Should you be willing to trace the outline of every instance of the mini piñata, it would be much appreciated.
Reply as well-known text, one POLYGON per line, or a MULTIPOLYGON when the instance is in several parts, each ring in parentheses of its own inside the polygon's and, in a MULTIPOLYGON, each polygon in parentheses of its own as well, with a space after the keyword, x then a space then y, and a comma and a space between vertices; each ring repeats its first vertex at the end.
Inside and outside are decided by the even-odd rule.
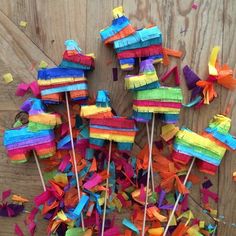
POLYGON ((134 120, 125 117, 113 116, 110 105, 110 99, 107 91, 98 91, 96 105, 82 106, 81 109, 81 117, 90 119, 89 127, 90 135, 90 147, 96 149, 103 147, 106 140, 117 142, 119 150, 131 150, 134 140, 136 132, 136 128, 134 120))
POLYGON ((231 119, 223 115, 215 115, 202 135, 196 133, 186 128, 183 128, 177 132, 176 137, 174 143, 174 149, 172 157, 173 157, 174 161, 184 164, 186 164, 190 161, 191 157, 197 157, 197 164, 200 170, 201 171, 210 174, 215 174, 220 163, 225 154, 226 150, 236 150, 236 138, 229 134, 229 130, 231 125, 231 119))
POLYGON ((81 54, 81 50, 78 45, 74 40, 67 40, 65 43, 67 50, 64 52, 63 59, 59 67, 39 70, 38 73, 38 83, 43 101, 46 103, 58 103, 62 101, 64 92, 69 92, 71 100, 75 101, 79 101, 83 104, 88 98, 88 91, 87 80, 84 73, 94 68, 94 55, 85 55, 81 54))
POLYGON ((162 39, 162 35, 158 27, 154 26, 149 28, 144 28, 139 30, 135 30, 131 25, 127 17, 124 16, 123 6, 122 8, 121 6, 113 9, 113 14, 114 20, 112 21, 112 25, 100 31, 100 35, 102 40, 105 44, 113 44, 119 60, 120 66, 122 70, 132 70, 134 66, 136 58, 146 58, 153 59, 153 63, 161 62, 163 57, 162 39))
POLYGON ((133 110, 133 115, 134 119, 140 122, 149 122, 152 118, 152 114, 155 113, 159 114, 160 119, 166 123, 176 123, 178 120, 183 98, 182 91, 180 87, 168 87, 160 86, 156 72, 152 59, 148 59, 140 62, 140 70, 139 75, 133 76, 129 75, 125 77, 125 85, 126 89, 130 89, 134 91, 133 110))
POLYGON ((25 125, 12 129, 6 130, 4 134, 3 143, 7 150, 7 153, 12 162, 21 163, 26 162, 30 154, 30 151, 35 151, 39 158, 45 158, 50 157, 54 155, 56 151, 56 147, 54 137, 54 132, 53 130, 55 126, 61 123, 59 115, 55 114, 46 113, 45 108, 41 100, 34 98, 30 98, 22 104, 21 110, 27 112, 29 115, 29 124, 25 125))

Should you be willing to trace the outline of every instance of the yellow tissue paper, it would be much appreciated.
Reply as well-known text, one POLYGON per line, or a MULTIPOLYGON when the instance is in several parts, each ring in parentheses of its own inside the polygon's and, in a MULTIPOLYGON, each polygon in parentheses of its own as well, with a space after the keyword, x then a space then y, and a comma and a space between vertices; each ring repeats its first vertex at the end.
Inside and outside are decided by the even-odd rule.
POLYGON ((205 222, 204 221, 200 221, 199 223, 199 227, 202 228, 206 227, 205 226, 205 222))
POLYGON ((209 71, 209 75, 218 75, 218 73, 216 67, 215 68, 218 53, 220 49, 217 45, 216 47, 213 48, 211 53, 208 65, 209 71))
POLYGON ((7 73, 3 75, 4 82, 7 84, 11 83, 13 81, 13 77, 11 73, 7 73))
POLYGON ((63 211, 62 210, 57 213, 57 217, 63 221, 66 221, 67 219, 67 217, 63 211))
POLYGON ((41 60, 39 65, 39 69, 40 68, 44 69, 48 67, 48 63, 42 60, 41 60))
POLYGON ((164 228, 162 227, 158 227, 160 228, 150 228, 148 231, 148 232, 150 235, 161 236, 163 234, 164 230, 164 228))
POLYGON ((27 22, 25 21, 20 21, 20 24, 18 24, 22 27, 26 27, 27 26, 27 22))

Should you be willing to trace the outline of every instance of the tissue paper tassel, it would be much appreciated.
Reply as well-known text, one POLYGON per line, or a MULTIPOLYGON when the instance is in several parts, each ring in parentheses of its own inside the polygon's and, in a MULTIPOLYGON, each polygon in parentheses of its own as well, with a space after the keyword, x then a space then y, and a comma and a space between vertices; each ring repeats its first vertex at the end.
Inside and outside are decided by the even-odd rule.
POLYGON ((211 174, 215 174, 220 163, 222 159, 225 154, 226 150, 236 150, 236 138, 229 134, 229 131, 231 123, 231 119, 225 116, 221 115, 216 115, 210 122, 204 133, 200 135, 186 128, 182 128, 177 134, 174 143, 174 151, 172 156, 175 161, 180 163, 187 164, 191 158, 189 157, 193 156, 199 159, 197 163, 200 171, 211 174))
POLYGON ((118 58, 120 63, 121 69, 126 70, 132 70, 135 63, 135 58, 147 57, 151 59, 154 59, 154 63, 161 62, 163 57, 162 40, 162 35, 160 31, 156 26, 135 31, 130 24, 129 20, 124 16, 123 10, 122 6, 117 8, 113 9, 113 14, 115 19, 113 20, 112 25, 108 27, 100 32, 101 37, 105 44, 110 43, 114 43, 114 49, 116 50, 118 58))
POLYGON ((45 158, 53 156, 55 154, 56 148, 53 129, 56 125, 61 123, 60 117, 55 114, 49 114, 45 113, 43 104, 42 104, 41 100, 34 98, 29 99, 23 104, 21 109, 29 113, 29 122, 27 126, 22 126, 18 128, 14 129, 6 130, 4 134, 3 142, 5 147, 6 147, 9 158, 14 162, 26 162, 29 155, 30 151, 34 150, 39 158, 45 158))
POLYGON ((79 69, 54 68, 38 70, 38 84, 41 92, 42 100, 47 103, 56 103, 61 102, 62 98, 62 94, 65 92, 69 92, 70 96, 73 101, 82 101, 87 100, 88 96, 88 90, 87 81, 84 75, 84 71, 79 69))

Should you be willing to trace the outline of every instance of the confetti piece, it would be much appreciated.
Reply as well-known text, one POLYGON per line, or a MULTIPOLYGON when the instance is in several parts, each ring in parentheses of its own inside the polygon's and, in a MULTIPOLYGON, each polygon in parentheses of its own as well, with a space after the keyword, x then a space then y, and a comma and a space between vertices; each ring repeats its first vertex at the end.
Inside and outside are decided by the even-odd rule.
POLYGON ((113 81, 117 81, 118 79, 118 69, 116 68, 112 68, 113 81))
POLYGON ((12 197, 12 201, 14 201, 24 203, 29 202, 29 200, 20 196, 21 195, 13 195, 12 197))
POLYGON ((4 201, 10 196, 12 191, 11 190, 11 189, 7 190, 6 190, 2 192, 2 199, 0 200, 4 201))
POLYGON ((124 218, 122 222, 123 225, 130 229, 134 232, 139 235, 140 234, 138 229, 133 223, 128 220, 129 219, 124 218))
POLYGON ((209 180, 206 181, 202 184, 203 188, 207 189, 211 187, 212 186, 213 186, 212 182, 209 180))
POLYGON ((11 83, 13 81, 13 77, 11 73, 7 73, 3 75, 4 82, 7 84, 11 83))
POLYGON ((192 5, 192 9, 196 9, 195 10, 198 8, 198 4, 197 3, 193 3, 192 5))
POLYGON ((25 21, 20 21, 19 26, 20 24, 20 26, 25 28, 26 27, 28 23, 25 21))
POLYGON ((15 234, 18 236, 24 236, 24 235, 22 231, 18 224, 15 224, 15 234))
POLYGON ((48 63, 43 60, 41 60, 39 66, 39 68, 44 69, 48 67, 48 63))

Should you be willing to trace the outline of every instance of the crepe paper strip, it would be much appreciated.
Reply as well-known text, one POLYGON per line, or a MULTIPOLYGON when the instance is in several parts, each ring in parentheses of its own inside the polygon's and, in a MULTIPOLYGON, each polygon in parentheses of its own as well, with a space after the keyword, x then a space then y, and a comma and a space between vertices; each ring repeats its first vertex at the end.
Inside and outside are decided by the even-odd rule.
POLYGON ((195 10, 198 8, 198 4, 197 3, 193 3, 192 5, 192 9, 196 9, 195 10))
POLYGON ((24 208, 24 206, 22 205, 15 204, 9 203, 11 204, 5 203, 1 204, 0 205, 0 216, 7 217, 14 217, 18 215, 22 212, 23 212, 24 208))
POLYGON ((55 175, 53 179, 58 183, 60 183, 64 185, 64 186, 68 184, 68 181, 67 174, 59 173, 61 174, 57 174, 56 177, 55 175))
POLYGON ((111 227, 113 228, 108 229, 104 232, 104 236, 108 236, 119 235, 120 233, 120 228, 116 226, 111 227))
POLYGON ((91 178, 87 181, 86 182, 83 186, 84 188, 89 190, 91 189, 102 182, 103 181, 102 177, 99 175, 100 174, 94 173, 91 178))
POLYGON ((209 74, 210 75, 217 76, 218 74, 216 67, 216 62, 218 53, 220 49, 220 47, 216 46, 212 49, 212 50, 209 60, 208 64, 209 74))
POLYGON ((158 221, 163 222, 167 222, 167 217, 160 214, 160 210, 155 206, 151 206, 153 207, 149 207, 147 210, 147 214, 148 214, 150 218, 155 217, 158 221))
POLYGON ((123 225, 128 228, 134 232, 138 235, 140 234, 139 230, 138 229, 133 223, 128 220, 129 219, 124 218, 122 222, 123 225))
POLYGON ((132 236, 132 231, 128 229, 125 229, 124 236, 132 236))
POLYGON ((82 228, 71 228, 67 230, 65 236, 83 236, 85 233, 82 228))
POLYGON ((187 231, 187 232, 189 235, 190 236, 202 236, 204 235, 200 233, 199 230, 200 230, 198 225, 194 225, 190 227, 187 231))
POLYGON ((219 199, 218 194, 215 193, 207 189, 203 189, 205 188, 201 189, 200 190, 200 191, 202 195, 202 199, 204 204, 207 204, 209 202, 209 198, 213 199, 215 202, 218 202, 219 199))
POLYGON ((161 127, 161 134, 160 136, 167 142, 173 138, 178 131, 180 129, 173 124, 168 124, 161 127))
POLYGON ((177 227, 176 229, 175 227, 174 233, 173 231, 172 236, 177 236, 184 235, 187 231, 189 227, 182 223, 179 223, 177 227))
POLYGON ((7 189, 9 190, 6 190, 2 192, 1 201, 5 201, 11 194, 12 190, 11 189, 7 189))
POLYGON ((187 65, 185 67, 184 65, 183 72, 187 86, 189 90, 192 90, 195 86, 196 88, 196 83, 201 80, 197 74, 187 65))
POLYGON ((117 57, 118 59, 131 58, 138 58, 147 57, 155 55, 162 54, 162 46, 160 45, 152 45, 144 48, 140 48, 128 50, 121 52, 117 53, 117 57))
POLYGON ((113 81, 118 81, 118 68, 112 68, 113 81))
POLYGON ((162 227, 158 227, 160 228, 152 228, 148 229, 148 231, 149 235, 156 236, 161 236, 163 234, 164 230, 164 228, 162 227))
POLYGON ((204 104, 209 104, 216 96, 217 98, 217 94, 214 88, 214 86, 212 82, 206 81, 199 81, 196 83, 199 87, 203 88, 203 94, 204 100, 204 104))
POLYGON ((211 187, 212 186, 213 186, 212 182, 208 179, 208 180, 203 183, 202 182, 202 187, 205 189, 207 189, 211 187))
POLYGON ((13 195, 11 199, 12 199, 12 201, 23 203, 29 202, 29 200, 18 195, 13 195))
POLYGON ((202 97, 200 96, 195 97, 197 98, 192 99, 192 101, 187 104, 183 104, 184 107, 186 107, 190 108, 195 106, 201 102, 202 101, 202 97))
POLYGON ((25 28, 27 26, 28 22, 22 20, 22 22, 21 20, 19 24, 20 26, 25 28))
POLYGON ((111 112, 111 108, 109 107, 98 107, 95 105, 91 105, 89 106, 82 106, 81 109, 81 114, 80 112, 81 117, 85 118, 89 118, 93 116, 96 116, 100 114, 103 115, 104 113, 104 118, 111 117, 113 116, 111 112))
POLYGON ((74 210, 73 213, 74 214, 78 216, 80 216, 81 213, 83 209, 87 203, 89 199, 90 198, 86 195, 82 195, 80 200, 78 204, 74 210))
POLYGON ((177 86, 180 85, 180 81, 179 76, 178 67, 176 66, 174 67, 168 71, 161 77, 161 81, 163 82, 172 74, 174 74, 175 83, 177 86))
POLYGON ((13 81, 13 77, 11 73, 7 73, 3 75, 3 79, 6 84, 8 84, 12 82, 13 81))
POLYGON ((40 69, 44 69, 48 67, 48 63, 43 60, 41 60, 39 66, 40 69))
POLYGON ((16 222, 14 231, 17 236, 24 236, 23 232, 17 223, 16 222))
POLYGON ((165 66, 170 64, 169 56, 178 57, 176 58, 181 58, 182 56, 182 52, 180 51, 175 50, 167 48, 164 48, 163 46, 163 63, 165 66))

